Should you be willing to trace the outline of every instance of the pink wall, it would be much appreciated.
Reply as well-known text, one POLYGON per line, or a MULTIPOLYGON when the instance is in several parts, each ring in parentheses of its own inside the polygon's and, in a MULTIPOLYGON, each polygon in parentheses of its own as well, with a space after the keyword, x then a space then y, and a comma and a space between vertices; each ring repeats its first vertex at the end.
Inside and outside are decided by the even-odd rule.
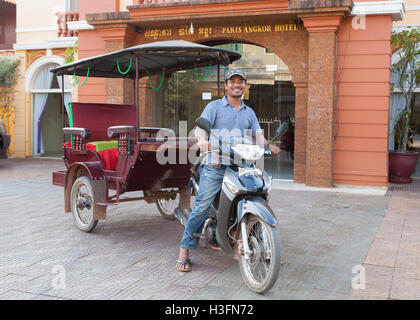
POLYGON ((79 0, 79 19, 81 20, 85 20, 85 14, 88 13, 97 13, 112 12, 119 11, 119 0, 101 0, 100 2, 96 1, 88 0, 79 0))
POLYGON ((338 86, 338 112, 336 112, 336 125, 337 138, 334 145, 334 184, 349 184, 383 186, 387 186, 388 164, 388 130, 389 114, 390 80, 391 47, 390 42, 392 25, 391 16, 366 16, 366 29, 352 29, 352 17, 348 18, 338 36, 337 78, 338 86))
MULTIPOLYGON (((79 30, 79 42, 78 51, 79 49, 78 58, 79 60, 85 58, 103 54, 105 53, 105 43, 103 39, 100 35, 98 31, 92 30, 79 30)), ((105 103, 105 82, 104 78, 89 78, 87 82, 83 85, 78 87, 78 102, 88 102, 105 103)), ((83 77, 79 77, 80 81, 84 81, 83 77)))

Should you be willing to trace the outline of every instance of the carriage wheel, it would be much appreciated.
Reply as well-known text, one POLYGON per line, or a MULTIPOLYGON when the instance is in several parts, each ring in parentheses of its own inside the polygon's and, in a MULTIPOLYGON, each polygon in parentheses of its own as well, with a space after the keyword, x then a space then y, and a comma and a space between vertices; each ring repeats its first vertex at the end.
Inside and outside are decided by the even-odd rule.
POLYGON ((77 179, 74 183, 72 187, 70 201, 71 199, 71 207, 75 224, 81 230, 85 232, 89 232, 93 230, 96 226, 98 221, 93 219, 93 205, 94 207, 93 190, 91 181, 88 177, 82 176, 77 179))
MULTIPOLYGON (((156 199, 156 204, 160 214, 165 218, 171 220, 175 219, 174 210, 179 206, 180 196, 178 192, 174 192, 168 197, 170 198, 160 198, 156 199)), ((162 189, 162 191, 176 191, 178 190, 170 189, 162 189)))

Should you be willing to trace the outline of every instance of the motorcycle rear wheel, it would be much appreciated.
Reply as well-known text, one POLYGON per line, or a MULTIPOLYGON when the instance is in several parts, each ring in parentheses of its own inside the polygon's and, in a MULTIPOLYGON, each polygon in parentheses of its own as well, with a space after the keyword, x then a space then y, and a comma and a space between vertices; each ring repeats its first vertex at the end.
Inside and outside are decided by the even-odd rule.
POLYGON ((249 260, 246 260, 244 254, 240 255, 238 261, 243 280, 252 291, 261 294, 266 292, 272 288, 278 277, 280 265, 280 260, 281 256, 280 251, 280 243, 277 230, 259 218, 251 215, 248 218, 245 231, 247 235, 249 247, 252 252, 249 260))

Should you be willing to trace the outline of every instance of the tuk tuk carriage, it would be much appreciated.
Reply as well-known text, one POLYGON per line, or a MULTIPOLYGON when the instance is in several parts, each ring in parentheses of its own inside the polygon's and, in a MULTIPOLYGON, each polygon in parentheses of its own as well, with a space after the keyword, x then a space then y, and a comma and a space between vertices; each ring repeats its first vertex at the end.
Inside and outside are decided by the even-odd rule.
POLYGON ((220 92, 219 83, 220 65, 227 65, 241 58, 240 53, 184 41, 162 41, 132 47, 98 56, 85 59, 58 67, 50 71, 61 77, 62 85, 62 120, 63 158, 67 170, 53 172, 53 184, 64 188, 64 212, 72 212, 77 228, 88 233, 94 229, 98 221, 106 218, 106 207, 116 205, 121 202, 144 200, 150 203, 156 201, 160 214, 169 219, 174 219, 173 209, 178 206, 182 208, 189 208, 189 185, 192 163, 172 163, 160 164, 157 158, 157 152, 165 152, 162 148, 168 149, 173 148, 177 154, 189 151, 195 143, 192 139, 175 137, 173 130, 166 128, 141 127, 139 109, 139 78, 164 73, 169 74, 181 70, 185 70, 212 65, 217 67, 218 91, 220 92), (130 105, 72 102, 73 126, 64 128, 64 79, 65 75, 74 76, 77 82, 76 76, 131 79, 134 87, 134 103, 130 105), (120 198, 121 194, 143 190, 143 197, 130 197, 120 198), (71 142, 66 142, 66 136, 71 136, 71 142))

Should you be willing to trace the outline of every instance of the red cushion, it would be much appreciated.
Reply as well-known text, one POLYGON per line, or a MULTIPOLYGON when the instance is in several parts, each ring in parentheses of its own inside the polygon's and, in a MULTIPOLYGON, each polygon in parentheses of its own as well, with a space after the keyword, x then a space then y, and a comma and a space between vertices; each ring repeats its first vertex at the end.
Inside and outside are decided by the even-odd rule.
POLYGON ((104 169, 109 170, 116 170, 118 157, 118 149, 108 149, 106 150, 100 151, 98 152, 100 156, 103 161, 104 167, 104 169))
MULTIPOLYGON (((98 153, 102 160, 104 165, 104 169, 107 170, 116 170, 118 157, 118 149, 116 148, 114 149, 109 149, 101 151, 98 152, 98 153)), ((87 142, 86 147, 87 150, 96 151, 96 146, 88 143, 87 142)), ((71 147, 71 142, 67 142, 63 145, 66 147, 71 147)))

